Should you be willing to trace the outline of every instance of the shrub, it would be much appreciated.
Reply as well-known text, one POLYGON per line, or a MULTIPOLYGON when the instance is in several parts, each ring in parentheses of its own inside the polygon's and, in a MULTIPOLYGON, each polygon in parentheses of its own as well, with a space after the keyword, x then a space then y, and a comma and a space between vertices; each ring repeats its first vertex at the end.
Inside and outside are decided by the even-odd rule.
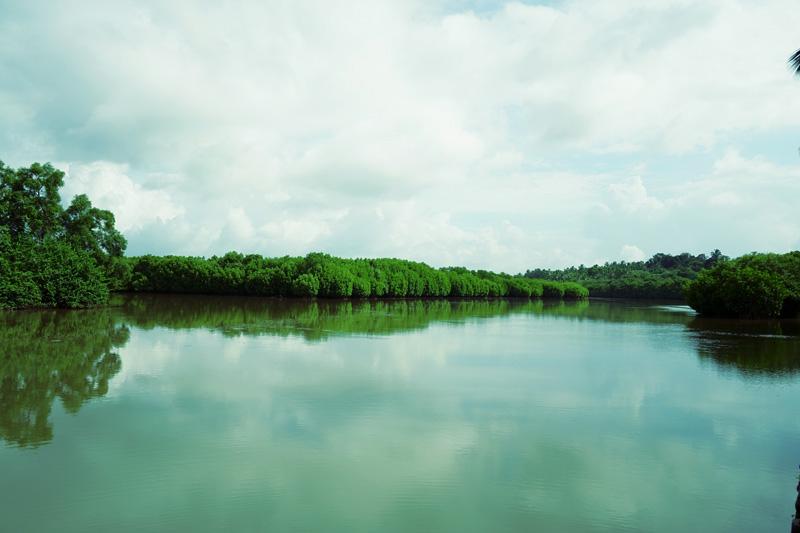
POLYGON ((583 299, 588 298, 589 294, 589 290, 581 285, 573 282, 566 282, 562 284, 564 290, 563 297, 566 299, 583 299))
POLYGON ((565 290, 563 284, 558 282, 546 281, 542 281, 543 297, 548 298, 561 298, 565 295, 565 290))
POLYGON ((292 295, 303 297, 314 297, 319 293, 320 287, 319 280, 312 274, 306 273, 297 277, 292 284, 292 295))
POLYGON ((39 288, 41 304, 50 307, 88 307, 104 303, 108 300, 109 291, 102 272, 89 253, 74 249, 64 242, 52 241, 36 247, 29 266, 31 277, 39 288))
POLYGON ((39 288, 35 282, 31 273, 19 269, 5 258, 0 257, 0 309, 5 308, 20 308, 41 306, 41 294, 39 288))

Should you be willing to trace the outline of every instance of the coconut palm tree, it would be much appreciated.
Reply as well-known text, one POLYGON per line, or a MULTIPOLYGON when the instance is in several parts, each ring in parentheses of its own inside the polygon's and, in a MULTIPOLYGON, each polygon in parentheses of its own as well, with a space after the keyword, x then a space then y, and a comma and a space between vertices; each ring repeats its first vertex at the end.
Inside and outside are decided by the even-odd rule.
POLYGON ((800 76, 800 50, 798 50, 790 57, 789 62, 790 66, 795 74, 800 76))

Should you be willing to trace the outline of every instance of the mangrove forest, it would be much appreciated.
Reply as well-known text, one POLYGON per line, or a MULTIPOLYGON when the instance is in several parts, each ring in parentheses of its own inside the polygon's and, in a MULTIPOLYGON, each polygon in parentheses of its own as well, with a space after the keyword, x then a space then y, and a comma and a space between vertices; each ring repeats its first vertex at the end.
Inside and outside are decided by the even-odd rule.
POLYGON ((212 257, 154 256, 125 257, 126 239, 115 227, 114 213, 94 207, 87 195, 78 195, 64 208, 59 191, 64 183, 64 173, 48 163, 13 169, 0 162, 0 308, 80 308, 105 304, 113 291, 160 293, 292 297, 345 298, 536 298, 581 299, 589 297, 658 298, 683 299, 702 315, 741 318, 795 317, 800 309, 800 251, 783 254, 752 254, 731 260, 717 249, 708 255, 658 253, 646 261, 609 263, 556 270, 534 269, 515 275, 455 267, 435 268, 420 262, 387 258, 340 258, 316 252, 302 257, 272 257, 234 252, 212 257))
POLYGON ((593 297, 660 299, 668 299, 683 300, 687 284, 695 279, 700 271, 710 268, 729 259, 717 249, 707 255, 684 253, 674 255, 666 253, 657 253, 645 261, 623 261, 607 262, 601 265, 570 267, 563 269, 531 269, 524 274, 528 278, 575 282, 587 287, 593 297))
POLYGON ((49 164, 37 164, 14 170, 0 162, 0 308, 55 307, 87 307, 105 303, 111 291, 154 292, 287 297, 355 298, 432 298, 455 297, 469 298, 502 297, 579 299, 588 297, 589 291, 578 283, 540 280, 460 267, 434 268, 423 263, 396 259, 343 259, 320 253, 311 253, 304 257, 271 258, 230 252, 220 257, 146 256, 125 258, 126 240, 116 228, 113 212, 94 208, 86 195, 77 195, 66 209, 62 207, 59 190, 63 185, 64 173, 49 164))

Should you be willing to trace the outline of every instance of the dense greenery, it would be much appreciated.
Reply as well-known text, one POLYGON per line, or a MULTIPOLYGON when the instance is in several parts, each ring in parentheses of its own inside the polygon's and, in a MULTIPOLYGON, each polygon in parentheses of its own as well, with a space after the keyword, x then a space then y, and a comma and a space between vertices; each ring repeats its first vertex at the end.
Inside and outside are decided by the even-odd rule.
POLYGON ((64 173, 48 164, 34 164, 27 168, 12 169, 0 162, 0 308, 45 307, 85 307, 103 303, 107 300, 110 289, 121 288, 113 281, 119 278, 117 274, 126 245, 125 238, 114 228, 114 217, 111 212, 94 208, 86 195, 76 195, 66 209, 62 208, 59 190, 63 185, 64 173))
POLYGON ((516 297, 547 297, 575 299, 588 297, 588 291, 577 283, 536 280, 481 270, 473 271, 462 268, 435 269, 423 263, 394 259, 342 259, 319 253, 313 253, 303 257, 268 258, 231 252, 221 257, 208 258, 171 256, 145 256, 127 259, 126 285, 131 291, 155 292, 336 298, 516 297))
POLYGON ((687 288, 687 300, 692 307, 703 315, 743 318, 772 318, 797 316, 800 309, 800 251, 783 254, 750 254, 731 261, 721 263, 709 270, 701 272, 687 288))
POLYGON ((318 253, 300 257, 267 258, 231 252, 221 257, 206 258, 173 256, 125 258, 126 240, 115 228, 114 214, 93 207, 88 197, 78 194, 65 209, 58 191, 63 185, 64 173, 48 164, 37 164, 14 170, 0 162, 0 308, 51 307, 86 307, 106 302, 110 290, 191 293, 342 298, 495 297, 530 297, 585 298, 589 292, 577 283, 530 280, 523 277, 457 268, 435 269, 421 263, 391 259, 341 259, 318 253))
POLYGON ((695 255, 687 253, 676 255, 658 253, 646 261, 630 262, 613 262, 602 265, 571 267, 560 270, 532 269, 525 273, 528 278, 578 283, 587 288, 593 297, 652 298, 683 299, 685 286, 702 270, 713 266, 728 259, 718 249, 708 255, 703 254, 695 255))

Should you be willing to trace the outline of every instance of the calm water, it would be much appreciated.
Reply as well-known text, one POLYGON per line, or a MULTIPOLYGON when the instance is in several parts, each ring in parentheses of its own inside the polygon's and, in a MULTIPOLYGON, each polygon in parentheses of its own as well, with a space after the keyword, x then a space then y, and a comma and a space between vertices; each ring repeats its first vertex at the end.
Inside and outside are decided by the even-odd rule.
POLYGON ((559 305, 536 302, 291 302, 230 298, 146 296, 120 298, 110 310, 0 313, 0 531, 455 531, 789 531, 800 452, 800 324, 792 322, 749 323, 699 320, 685 307, 598 301, 559 305))

